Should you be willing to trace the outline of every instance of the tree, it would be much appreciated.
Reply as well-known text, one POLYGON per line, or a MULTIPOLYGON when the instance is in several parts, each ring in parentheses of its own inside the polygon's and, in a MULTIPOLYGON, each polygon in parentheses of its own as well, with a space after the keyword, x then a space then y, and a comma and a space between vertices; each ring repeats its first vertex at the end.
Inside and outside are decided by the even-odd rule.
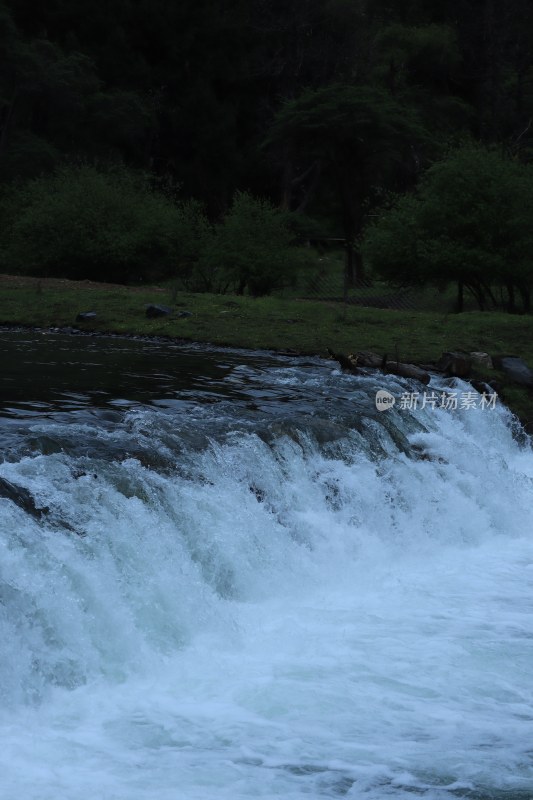
POLYGON ((154 190, 145 176, 124 168, 100 169, 87 165, 61 167, 53 173, 11 187, 4 193, 0 206, 0 223, 2 230, 0 253, 0 268, 6 271, 37 275, 122 282, 134 279, 156 279, 189 269, 190 261, 199 257, 202 246, 201 236, 191 226, 192 211, 190 205, 179 207, 162 193, 154 190))
POLYGON ((450 16, 454 21, 463 55, 464 65, 462 79, 464 95, 476 109, 474 135, 486 143, 504 142, 516 153, 522 152, 525 158, 530 158, 533 151, 533 7, 530 0, 511 0, 507 3, 496 0, 479 0, 475 3, 465 3, 461 0, 447 0, 450 16))
POLYGON ((415 114, 381 89, 340 84, 306 92, 297 100, 287 103, 278 114, 268 138, 269 143, 278 142, 305 153, 310 159, 318 162, 335 187, 347 252, 345 276, 347 286, 362 277, 362 264, 358 244, 364 223, 365 204, 373 188, 386 182, 394 168, 413 157, 416 147, 428 137, 415 114))
POLYGON ((384 191, 410 191, 429 158, 435 158, 468 137, 500 145, 527 162, 533 155, 533 5, 530 0, 393 0, 147 0, 108 0, 104 5, 84 0, 0 0, 0 181, 31 178, 77 160, 111 162, 146 171, 180 189, 180 198, 197 198, 213 221, 224 216, 238 188, 281 203, 286 210, 304 211, 328 224, 328 233, 347 240, 347 282, 363 275, 359 239, 367 214, 384 191))
POLYGON ((376 51, 373 78, 393 96, 412 108, 416 109, 428 128, 432 129, 432 138, 447 146, 449 137, 461 132, 466 133, 473 116, 473 110, 458 94, 462 65, 462 57, 456 31, 449 25, 428 24, 405 25, 395 23, 382 27, 375 38, 376 51))
POLYGON ((295 236, 291 229, 289 215, 275 207, 266 200, 254 197, 247 193, 238 192, 235 196, 231 207, 221 222, 215 227, 213 236, 200 262, 198 273, 203 281, 203 290, 224 292, 230 289, 241 295, 246 289, 253 296, 263 295, 289 284, 294 277, 302 254, 294 245, 295 236))
POLYGON ((530 311, 530 296, 533 285, 533 233, 531 222, 533 207, 533 168, 481 146, 470 145, 461 148, 431 167, 423 177, 416 193, 399 198, 393 207, 366 229, 364 250, 374 269, 382 276, 406 284, 430 284, 444 286, 453 281, 458 283, 460 300, 463 286, 475 296, 480 309, 484 309, 489 301, 496 302, 493 291, 495 286, 507 288, 509 309, 514 311, 516 287, 521 297, 524 311, 530 311))

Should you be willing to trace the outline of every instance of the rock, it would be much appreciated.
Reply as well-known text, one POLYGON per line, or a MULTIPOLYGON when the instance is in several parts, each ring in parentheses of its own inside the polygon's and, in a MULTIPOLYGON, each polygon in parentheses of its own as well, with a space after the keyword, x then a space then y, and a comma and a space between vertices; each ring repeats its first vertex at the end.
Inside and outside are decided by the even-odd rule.
POLYGON ((477 380, 471 380, 470 382, 473 388, 480 394, 491 394, 496 390, 492 386, 487 383, 483 381, 477 380))
POLYGON ((155 318, 167 316, 172 313, 172 309, 168 307, 161 305, 150 304, 146 308, 146 318, 155 318))
POLYGON ((418 380, 426 385, 430 383, 430 374, 415 365, 388 361, 383 365, 384 372, 418 380))
POLYGON ((430 375, 425 371, 414 365, 401 363, 394 361, 388 361, 386 356, 380 357, 375 354, 366 352, 359 352, 355 355, 346 356, 341 353, 335 353, 329 348, 327 348, 329 355, 339 363, 343 371, 357 374, 359 367, 380 368, 386 373, 395 374, 403 377, 416 379, 427 385, 430 381, 430 375))
POLYGON ((494 356, 492 360, 495 368, 502 370, 512 381, 518 384, 526 386, 533 387, 533 372, 521 358, 513 356, 494 356))
POLYGON ((97 313, 94 311, 87 312, 83 312, 79 313, 76 317, 76 322, 83 322, 92 321, 97 318, 97 313))
POLYGON ((250 491, 254 494, 258 502, 262 503, 265 499, 266 494, 264 490, 259 488, 255 484, 251 484, 249 487, 250 491))
POLYGON ((185 310, 178 312, 176 316, 178 318, 187 318, 193 316, 193 313, 189 311, 185 310))
POLYGON ((419 444, 413 444, 411 448, 410 455, 419 460, 426 461, 436 462, 442 464, 447 463, 443 457, 434 454, 429 451, 419 444))
POLYGON ((39 519, 50 510, 46 507, 42 508, 37 506, 32 494, 25 488, 18 486, 3 478, 0 478, 0 497, 9 499, 26 512, 35 518, 39 519))
POLYGON ((471 358, 465 354, 453 352, 444 352, 436 365, 437 369, 442 371, 449 376, 461 378, 467 378, 470 374, 472 363, 471 358))
POLYGON ((328 353, 332 359, 336 360, 340 365, 342 370, 354 374, 358 373, 357 366, 357 360, 352 356, 347 356, 341 353, 336 353, 328 347, 327 349, 328 353))
POLYGON ((480 365, 485 367, 492 368, 493 364, 491 356, 488 353, 475 351, 469 354, 472 361, 480 365))
POLYGON ((350 358, 355 358, 358 365, 362 367, 379 368, 382 366, 382 357, 372 352, 360 351, 353 356, 350 356, 350 358))

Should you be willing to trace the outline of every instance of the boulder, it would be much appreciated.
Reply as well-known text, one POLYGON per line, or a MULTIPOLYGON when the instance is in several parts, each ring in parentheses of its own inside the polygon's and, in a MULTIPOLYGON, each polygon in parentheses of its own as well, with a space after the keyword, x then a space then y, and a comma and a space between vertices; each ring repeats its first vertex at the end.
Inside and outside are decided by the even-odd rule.
POLYGON ((77 314, 76 318, 76 322, 86 322, 95 320, 97 317, 97 313, 94 311, 90 311, 86 312, 81 312, 77 314))
POLYGON ((357 359, 353 356, 347 356, 341 353, 336 353, 328 347, 327 349, 328 353, 332 359, 336 360, 340 365, 342 370, 350 373, 355 374, 358 372, 357 367, 357 359))
POLYGON ((12 483, 6 479, 0 477, 0 497, 9 499, 20 508, 38 520, 50 510, 46 507, 38 507, 31 493, 26 489, 12 483))
POLYGON ((339 363, 343 371, 357 374, 359 366, 371 368, 380 368, 385 373, 395 374, 403 377, 415 379, 420 381, 426 385, 430 382, 430 375, 425 371, 414 365, 393 361, 388 361, 386 355, 380 357, 375 354, 366 352, 359 352, 355 355, 351 355, 347 356, 341 353, 336 353, 329 348, 327 348, 329 355, 339 363))
POLYGON ((470 374, 472 366, 472 361, 469 355, 455 352, 444 352, 436 365, 437 369, 443 372, 450 377, 468 378, 470 374))
POLYGON ((176 315, 177 318, 187 318, 193 316, 193 313, 189 311, 185 310, 178 312, 176 315))
POLYGON ((513 382, 524 386, 533 387, 533 372, 521 358, 513 356, 494 356, 493 361, 495 368, 502 370, 513 382))
POLYGON ((479 380, 471 380, 470 383, 475 390, 480 394, 491 394, 496 391, 495 387, 483 381, 479 380))
POLYGON ((146 318, 156 318, 168 316, 172 313, 172 309, 168 307, 161 305, 150 304, 146 308, 146 318))
POLYGON ((474 351, 469 354, 472 361, 480 365, 488 368, 492 368, 493 364, 492 359, 490 355, 484 352, 474 351))
POLYGON ((354 358, 359 366, 363 367, 376 368, 381 368, 383 361, 383 357, 376 354, 372 352, 364 351, 359 351, 353 356, 349 356, 351 359, 354 358))
POLYGON ((392 361, 387 361, 383 366, 383 372, 397 375, 402 377, 415 379, 426 385, 430 383, 430 375, 422 369, 415 365, 392 361))

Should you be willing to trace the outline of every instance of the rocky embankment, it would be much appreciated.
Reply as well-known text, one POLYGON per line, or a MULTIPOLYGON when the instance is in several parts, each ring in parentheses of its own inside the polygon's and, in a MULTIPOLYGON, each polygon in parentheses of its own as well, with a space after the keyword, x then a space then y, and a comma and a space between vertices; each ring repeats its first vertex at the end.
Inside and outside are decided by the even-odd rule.
POLYGON ((329 355, 339 363, 343 371, 357 374, 363 369, 379 369, 385 374, 393 374, 419 381, 425 385, 429 384, 431 373, 440 374, 448 378, 458 378, 470 382, 473 388, 480 393, 495 392, 508 404, 521 421, 527 433, 533 434, 533 417, 529 407, 533 400, 533 371, 520 357, 513 355, 493 355, 483 352, 445 352, 435 361, 422 364, 404 363, 398 360, 389 358, 387 354, 381 356, 373 352, 361 351, 347 355, 336 353, 328 348, 329 355), (529 402, 524 403, 513 397, 513 388, 521 390, 520 395, 524 393, 529 402))

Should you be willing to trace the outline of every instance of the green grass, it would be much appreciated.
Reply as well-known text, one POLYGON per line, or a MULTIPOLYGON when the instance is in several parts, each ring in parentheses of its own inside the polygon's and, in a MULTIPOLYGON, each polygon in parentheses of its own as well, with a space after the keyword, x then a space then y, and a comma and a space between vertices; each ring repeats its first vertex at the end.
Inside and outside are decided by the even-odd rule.
MULTIPOLYGON (((434 361, 446 350, 484 351, 493 354, 516 354, 533 366, 533 318, 505 314, 472 312, 459 314, 437 312, 388 310, 352 306, 339 303, 269 297, 256 298, 175 292, 171 286, 142 289, 80 282, 7 277, 0 281, 0 324, 51 327, 75 326, 83 329, 117 333, 175 337, 180 339, 255 349, 293 350, 300 353, 326 355, 326 348, 348 353, 360 350, 370 350, 415 363, 434 361), (182 319, 163 318, 150 320, 145 317, 145 306, 149 303, 165 304, 175 309, 192 311, 193 316, 182 319), (75 323, 77 312, 97 311, 97 319, 90 323, 75 323)), ((507 390, 511 406, 525 422, 533 423, 533 398, 525 391, 515 386, 507 390)), ((480 377, 490 377, 486 370, 480 377)), ((496 372, 491 377, 502 378, 496 372)))

